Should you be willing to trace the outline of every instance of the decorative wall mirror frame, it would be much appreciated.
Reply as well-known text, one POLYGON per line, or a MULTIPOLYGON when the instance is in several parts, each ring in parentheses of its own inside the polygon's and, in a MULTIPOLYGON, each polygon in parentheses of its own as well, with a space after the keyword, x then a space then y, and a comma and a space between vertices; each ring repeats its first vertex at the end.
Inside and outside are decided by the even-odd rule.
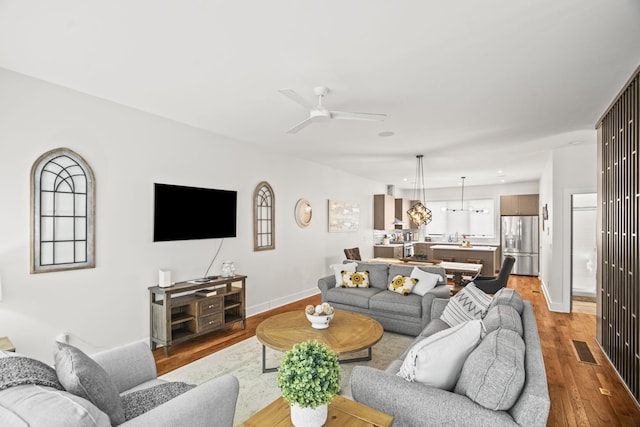
POLYGON ((310 202, 306 199, 299 199, 295 206, 294 212, 295 220, 298 226, 302 228, 306 228, 310 225, 312 218, 312 207, 310 202))
POLYGON ((253 198, 254 210, 254 251, 258 251, 271 250, 275 249, 275 198, 273 188, 265 181, 261 181, 254 190, 253 198))
POLYGON ((67 148, 57 148, 41 155, 33 165, 31 171, 31 273, 41 273, 95 267, 95 183, 93 171, 86 161, 78 154, 67 148))

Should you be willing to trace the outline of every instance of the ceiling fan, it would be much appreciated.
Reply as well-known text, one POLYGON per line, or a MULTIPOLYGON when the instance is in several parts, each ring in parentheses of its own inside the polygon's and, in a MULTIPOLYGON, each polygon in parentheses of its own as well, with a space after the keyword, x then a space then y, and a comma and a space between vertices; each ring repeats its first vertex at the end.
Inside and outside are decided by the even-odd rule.
POLYGON ((386 114, 365 113, 357 112, 353 112, 331 111, 325 108, 322 101, 329 91, 328 87, 318 86, 313 89, 314 94, 318 97, 318 102, 316 106, 291 89, 280 89, 279 92, 305 108, 309 110, 309 117, 286 131, 292 134, 297 132, 313 122, 325 122, 331 119, 361 120, 374 121, 382 121, 386 118, 386 114))

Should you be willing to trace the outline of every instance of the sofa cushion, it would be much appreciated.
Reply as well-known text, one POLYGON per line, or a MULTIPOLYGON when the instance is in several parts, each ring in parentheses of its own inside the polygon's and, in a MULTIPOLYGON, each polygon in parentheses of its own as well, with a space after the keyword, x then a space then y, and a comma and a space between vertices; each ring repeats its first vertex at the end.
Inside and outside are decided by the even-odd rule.
POLYGON ((398 275, 392 278, 387 288, 390 291, 398 293, 404 295, 410 294, 414 286, 418 283, 418 279, 400 275, 398 275))
POLYGON ((499 328, 503 328, 511 330, 518 333, 521 337, 523 334, 523 329, 521 316, 513 306, 501 304, 493 307, 488 310, 483 320, 483 322, 487 332, 491 332, 499 328))
POLYGON ((375 313, 389 313, 421 318, 422 314, 422 297, 414 294, 404 295, 398 293, 387 291, 381 291, 370 298, 369 305, 370 310, 375 313))
POLYGON ((66 344, 57 342, 54 353, 54 357, 57 377, 66 390, 89 401, 107 414, 113 425, 118 425, 124 422, 124 409, 116 386, 107 373, 100 365, 76 347, 66 344))
POLYGON ((38 360, 22 356, 17 356, 13 357, 0 357, 0 391, 12 387, 25 384, 33 384, 51 387, 60 390, 64 390, 63 386, 59 382, 55 371, 53 368, 38 360))
POLYGON ((366 288, 370 287, 369 276, 368 271, 354 272, 350 272, 342 271, 342 287, 347 288, 351 288, 355 287, 366 288))
POLYGON ((46 386, 27 384, 0 391, 0 425, 16 427, 110 427, 111 423, 108 416, 94 405, 88 401, 71 393, 46 386))
POLYGON ((516 332, 502 328, 488 334, 466 360, 455 388, 455 392, 466 396, 479 405, 492 410, 509 410, 514 404, 520 395, 525 382, 525 371, 524 367, 525 347, 524 341, 516 332))
POLYGON ((369 271, 369 276, 370 286, 375 288, 382 289, 386 289, 388 284, 389 270, 389 265, 381 263, 367 263, 359 262, 357 264, 356 271, 369 271))
POLYGON ((424 296, 429 290, 434 288, 438 284, 442 277, 437 274, 432 273, 424 271, 417 267, 413 267, 410 277, 417 279, 416 285, 412 288, 411 292, 421 296, 424 296))
POLYGON ((467 357, 476 347, 481 338, 482 325, 480 320, 472 320, 439 332, 417 342, 409 351, 397 375, 403 377, 408 381, 420 383, 445 390, 451 390, 455 386, 463 366, 467 357))
POLYGON ((155 386, 123 395, 123 403, 126 421, 130 420, 154 408, 195 387, 196 386, 182 382, 166 382, 155 386))
POLYGON ((492 300, 491 297, 476 287, 473 283, 470 283, 449 300, 440 318, 449 325, 452 326, 471 320, 482 318, 492 300))
POLYGON ((439 318, 431 320, 422 331, 419 335, 427 337, 443 330, 450 328, 448 324, 439 318))
POLYGON ((364 309, 369 309, 370 302, 369 301, 371 297, 383 291, 371 287, 369 288, 330 288, 326 293, 324 300, 329 303, 334 303, 358 307, 364 309))
POLYGON ((356 270, 357 263, 353 262, 354 263, 334 264, 330 265, 331 270, 334 272, 335 280, 335 287, 342 287, 342 272, 355 272, 356 270))
POLYGON ((504 287, 494 294, 490 304, 489 309, 497 305, 503 304, 512 306, 516 309, 519 314, 522 314, 523 309, 524 305, 523 301, 520 295, 513 289, 504 287))
POLYGON ((413 270, 413 266, 399 265, 391 264, 389 265, 389 269, 388 278, 392 278, 398 275, 410 277, 413 270))

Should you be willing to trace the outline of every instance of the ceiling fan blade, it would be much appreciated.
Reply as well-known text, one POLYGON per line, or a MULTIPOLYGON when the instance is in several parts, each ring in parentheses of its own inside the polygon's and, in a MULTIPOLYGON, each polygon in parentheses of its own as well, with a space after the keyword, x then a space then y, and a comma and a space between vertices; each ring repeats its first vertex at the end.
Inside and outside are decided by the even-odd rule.
POLYGON ((286 133, 290 133, 291 134, 296 133, 303 128, 312 123, 311 118, 308 118, 297 124, 288 130, 287 131, 286 133))
POLYGON ((279 92, 287 97, 305 108, 310 110, 315 108, 315 106, 292 89, 284 88, 286 89, 279 89, 279 92))
POLYGON ((353 112, 330 111, 331 117, 336 119, 359 120, 378 121, 382 121, 386 119, 386 114, 367 113, 353 112))

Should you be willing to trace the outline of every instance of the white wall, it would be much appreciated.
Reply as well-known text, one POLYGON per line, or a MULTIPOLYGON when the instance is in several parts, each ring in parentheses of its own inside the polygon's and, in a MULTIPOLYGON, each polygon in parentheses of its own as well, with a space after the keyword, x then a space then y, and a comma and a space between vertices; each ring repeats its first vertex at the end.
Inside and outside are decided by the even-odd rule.
POLYGON ((318 292, 316 280, 328 272, 328 264, 343 259, 343 247, 359 246, 365 257, 370 257, 372 249, 372 194, 385 192, 385 185, 312 163, 271 152, 103 100, 0 69, 0 201, 0 271, 3 299, 0 303, 0 335, 9 335, 19 352, 51 362, 54 338, 62 331, 70 332, 70 342, 91 353, 125 343, 149 339, 148 287, 157 284, 158 268, 171 269, 173 281, 203 276, 220 240, 209 240, 152 243, 153 183, 158 182, 238 190, 238 238, 226 239, 211 273, 218 273, 223 259, 235 260, 237 272, 248 276, 247 296, 248 314, 253 314, 318 292), (68 147, 82 156, 93 168, 96 181, 96 268, 43 274, 29 274, 29 182, 31 165, 43 153, 56 147, 68 147), (253 252, 252 194, 255 187, 263 179, 274 188, 276 205, 276 251, 253 252), (356 233, 327 233, 327 202, 329 198, 360 203, 360 230, 356 233), (299 228, 294 221, 294 205, 299 198, 308 198, 314 207, 312 224, 306 229, 299 228))
POLYGON ((569 312, 571 308, 571 194, 595 192, 596 188, 597 171, 596 164, 597 159, 596 144, 596 131, 584 132, 584 137, 579 138, 587 142, 577 145, 567 145, 553 151, 549 161, 541 179, 541 205, 548 204, 549 219, 541 240, 541 267, 540 276, 549 308, 554 311, 569 312))

